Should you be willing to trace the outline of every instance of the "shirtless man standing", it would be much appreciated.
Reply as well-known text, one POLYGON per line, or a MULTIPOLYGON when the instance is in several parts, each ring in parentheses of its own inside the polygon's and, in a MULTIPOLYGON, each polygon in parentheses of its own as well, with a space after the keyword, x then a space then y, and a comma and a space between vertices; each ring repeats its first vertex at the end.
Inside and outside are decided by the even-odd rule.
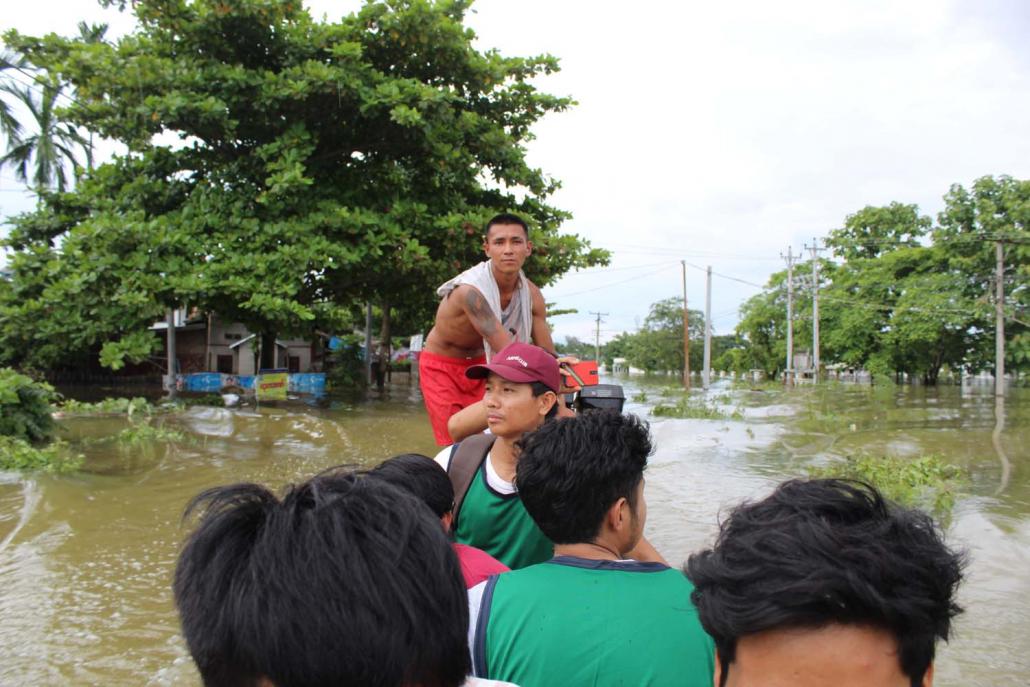
POLYGON ((444 446, 452 443, 447 431, 447 422, 452 414, 480 400, 484 392, 484 381, 467 379, 464 372, 470 366, 487 362, 489 355, 515 341, 531 342, 553 354, 554 346, 545 318, 545 303, 540 289, 526 278, 521 269, 532 248, 526 223, 516 215, 500 214, 491 219, 486 226, 483 248, 488 259, 441 286, 437 292, 442 298, 419 360, 420 385, 437 444, 444 446))

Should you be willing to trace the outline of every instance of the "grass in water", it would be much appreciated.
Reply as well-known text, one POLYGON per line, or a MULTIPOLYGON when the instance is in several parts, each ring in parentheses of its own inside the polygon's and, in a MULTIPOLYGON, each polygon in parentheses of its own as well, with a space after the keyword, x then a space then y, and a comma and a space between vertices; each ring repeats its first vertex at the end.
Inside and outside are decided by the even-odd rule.
POLYGON ((0 435, 0 470, 37 471, 59 474, 74 472, 82 466, 85 456, 71 452, 68 445, 60 440, 43 447, 37 447, 22 439, 0 435))
POLYGON ((653 407, 651 411, 652 415, 662 417, 670 417, 692 419, 699 419, 722 420, 732 419, 736 420, 743 419, 743 414, 738 408, 728 413, 718 407, 703 400, 693 400, 688 397, 681 397, 673 405, 659 404, 653 407))
POLYGON ((66 414, 87 415, 126 415, 130 417, 137 415, 151 415, 154 411, 154 407, 144 398, 139 397, 135 398, 107 398, 101 401, 93 403, 69 399, 58 405, 55 409, 66 414))
POLYGON ((831 477, 863 480, 875 486, 887 497, 904 505, 924 508, 946 523, 950 518, 958 491, 966 481, 965 474, 956 466, 948 463, 940 456, 928 455, 915 459, 907 459, 890 456, 859 455, 846 457, 844 460, 822 467, 808 469, 808 476, 822 478, 831 477))
POLYGON ((123 446, 134 446, 159 442, 164 443, 183 443, 188 441, 188 436, 181 431, 160 424, 154 425, 148 418, 143 420, 131 421, 128 426, 116 434, 100 437, 83 439, 81 443, 85 445, 103 444, 109 442, 115 442, 123 446))
POLYGON ((154 442, 170 442, 177 443, 185 441, 186 435, 180 431, 160 426, 155 426, 145 422, 139 422, 124 429, 115 436, 115 440, 123 444, 138 444, 154 442))

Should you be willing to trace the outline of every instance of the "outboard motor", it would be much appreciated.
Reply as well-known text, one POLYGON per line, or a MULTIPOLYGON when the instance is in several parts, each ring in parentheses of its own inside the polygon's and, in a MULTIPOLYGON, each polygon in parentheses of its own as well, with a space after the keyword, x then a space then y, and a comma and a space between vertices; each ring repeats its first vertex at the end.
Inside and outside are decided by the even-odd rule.
POLYGON ((578 412, 595 409, 614 410, 621 413, 626 399, 621 385, 613 384, 597 384, 590 386, 585 386, 577 392, 573 407, 578 412))

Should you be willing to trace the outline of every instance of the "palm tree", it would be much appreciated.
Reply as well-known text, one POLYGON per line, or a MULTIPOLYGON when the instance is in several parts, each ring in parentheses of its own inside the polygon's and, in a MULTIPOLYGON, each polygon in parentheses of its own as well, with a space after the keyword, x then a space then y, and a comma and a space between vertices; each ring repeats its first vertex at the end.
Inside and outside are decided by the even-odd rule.
MULTIPOLYGON (((41 91, 39 96, 19 79, 8 79, 0 83, 0 91, 28 110, 36 133, 29 136, 22 136, 24 126, 16 118, 9 103, 0 98, 0 131, 7 140, 7 152, 0 160, 0 168, 7 166, 14 168, 17 179, 33 188, 38 194, 49 187, 63 192, 68 184, 66 172, 68 162, 77 173, 80 168, 75 151, 80 148, 84 151, 88 171, 93 169, 92 131, 86 139, 75 126, 58 118, 56 112, 59 97, 75 100, 63 94, 64 85, 48 74, 29 73, 30 66, 24 56, 4 50, 0 55, 0 72, 19 73, 32 80, 41 91)), ((80 21, 78 27, 81 40, 86 43, 101 43, 108 28, 106 24, 91 25, 80 21)))
MULTIPOLYGON (((0 133, 8 142, 19 140, 22 127, 15 116, 9 103, 0 98, 0 133)), ((25 68, 26 64, 23 57, 9 51, 0 51, 0 73, 10 73, 19 69, 25 68)), ((12 147, 9 143, 8 148, 12 147)))
POLYGON ((8 166, 13 168, 17 179, 34 189, 38 195, 45 189, 54 188, 59 191, 64 191, 68 185, 66 166, 69 161, 76 170, 80 167, 74 150, 79 147, 88 148, 88 142, 72 125, 59 119, 56 114, 57 101, 62 92, 62 86, 52 80, 37 77, 36 84, 41 90, 39 97, 31 88, 9 82, 0 84, 0 90, 12 96, 27 109, 33 124, 34 134, 8 137, 8 151, 0 160, 0 167, 8 166))

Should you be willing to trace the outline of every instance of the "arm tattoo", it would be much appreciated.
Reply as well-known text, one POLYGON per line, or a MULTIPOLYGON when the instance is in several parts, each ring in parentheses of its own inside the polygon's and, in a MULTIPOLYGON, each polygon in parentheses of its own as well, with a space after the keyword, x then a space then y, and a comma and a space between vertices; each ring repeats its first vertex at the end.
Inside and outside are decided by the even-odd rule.
POLYGON ((489 337, 498 331, 500 323, 485 299, 479 291, 470 287, 467 292, 465 300, 466 310, 473 324, 483 337, 489 337))

